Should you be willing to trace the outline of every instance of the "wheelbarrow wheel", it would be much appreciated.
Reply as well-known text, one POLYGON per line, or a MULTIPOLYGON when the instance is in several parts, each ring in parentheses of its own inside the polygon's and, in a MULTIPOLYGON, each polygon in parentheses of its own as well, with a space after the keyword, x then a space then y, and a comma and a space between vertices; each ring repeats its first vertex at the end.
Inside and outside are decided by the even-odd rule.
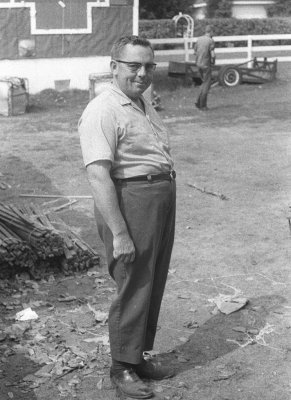
POLYGON ((220 69, 218 76, 218 80, 221 85, 225 87, 234 87, 240 84, 242 79, 242 75, 240 70, 238 67, 229 65, 231 66, 225 66, 220 69))

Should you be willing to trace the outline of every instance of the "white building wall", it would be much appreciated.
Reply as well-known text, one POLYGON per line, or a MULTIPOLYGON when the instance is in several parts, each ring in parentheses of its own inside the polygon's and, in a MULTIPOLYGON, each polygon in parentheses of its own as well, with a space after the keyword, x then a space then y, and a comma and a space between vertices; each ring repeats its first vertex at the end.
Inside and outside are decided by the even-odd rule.
POLYGON ((203 7, 195 9, 194 14, 194 18, 197 19, 204 19, 205 17, 205 7, 201 8, 203 7))
MULTIPOLYGON (((243 0, 233 0, 232 9, 232 16, 236 18, 246 19, 255 18, 267 18, 267 7, 274 4, 275 0, 255 0, 251 1, 243 0)), ((193 15, 195 19, 201 19, 205 18, 206 6, 205 2, 196 2, 193 6, 193 15)))
POLYGON ((253 6, 247 5, 235 5, 235 3, 232 7, 232 16, 239 19, 243 19, 262 18, 267 18, 267 11, 265 6, 263 5, 251 5, 253 6))
POLYGON ((110 61, 110 57, 77 57, 75 58, 62 58, 42 59, 8 60, 1 60, 1 77, 13 77, 27 78, 29 85, 29 93, 34 94, 48 88, 55 89, 56 85, 55 81, 69 80, 69 88, 74 89, 89 90, 89 76, 91 73, 102 74, 109 73, 110 69, 109 65, 110 61))

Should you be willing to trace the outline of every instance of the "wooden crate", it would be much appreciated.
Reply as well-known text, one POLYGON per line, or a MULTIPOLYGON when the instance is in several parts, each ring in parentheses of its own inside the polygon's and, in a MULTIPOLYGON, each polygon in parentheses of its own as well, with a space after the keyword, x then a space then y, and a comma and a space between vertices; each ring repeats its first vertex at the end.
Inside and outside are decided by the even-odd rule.
POLYGON ((91 100, 101 93, 103 89, 105 89, 107 85, 111 83, 112 79, 112 73, 100 74, 93 73, 89 75, 89 100, 91 100))
POLYGON ((28 105, 29 98, 28 89, 28 83, 27 79, 21 78, 11 77, 6 78, 0 78, 0 115, 7 116, 13 116, 23 114, 26 112, 28 105))

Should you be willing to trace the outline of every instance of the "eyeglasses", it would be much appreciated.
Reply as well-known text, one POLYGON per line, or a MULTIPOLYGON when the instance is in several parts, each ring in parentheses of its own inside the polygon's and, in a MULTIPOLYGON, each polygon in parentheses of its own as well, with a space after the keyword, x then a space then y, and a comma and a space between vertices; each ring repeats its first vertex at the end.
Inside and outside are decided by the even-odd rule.
POLYGON ((155 71, 156 67, 157 64, 153 63, 148 63, 144 64, 140 63, 126 61, 120 60, 114 60, 114 61, 126 64, 131 72, 139 72, 143 65, 144 67, 146 72, 149 73, 155 71))

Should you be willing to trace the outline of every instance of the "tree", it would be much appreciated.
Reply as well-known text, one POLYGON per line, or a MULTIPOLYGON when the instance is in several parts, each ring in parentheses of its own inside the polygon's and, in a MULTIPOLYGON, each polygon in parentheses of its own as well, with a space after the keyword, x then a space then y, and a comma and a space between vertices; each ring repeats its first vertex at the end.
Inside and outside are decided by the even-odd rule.
POLYGON ((222 1, 218 2, 218 7, 215 11, 214 16, 214 18, 228 18, 232 17, 232 0, 220 0, 222 1))
POLYGON ((207 0, 206 10, 206 14, 207 18, 228 18, 232 16, 232 0, 207 0))
POLYGON ((286 17, 291 16, 291 4, 290 0, 276 0, 274 4, 268 8, 268 15, 271 17, 277 16, 282 17, 286 17))
POLYGON ((193 4, 193 0, 140 0, 139 5, 140 10, 139 15, 141 19, 167 19, 171 18, 176 15, 180 12, 185 13, 189 13, 193 4))
POLYGON ((220 0, 207 0, 206 10, 206 14, 207 18, 214 18, 215 14, 216 11, 220 2, 220 0))

